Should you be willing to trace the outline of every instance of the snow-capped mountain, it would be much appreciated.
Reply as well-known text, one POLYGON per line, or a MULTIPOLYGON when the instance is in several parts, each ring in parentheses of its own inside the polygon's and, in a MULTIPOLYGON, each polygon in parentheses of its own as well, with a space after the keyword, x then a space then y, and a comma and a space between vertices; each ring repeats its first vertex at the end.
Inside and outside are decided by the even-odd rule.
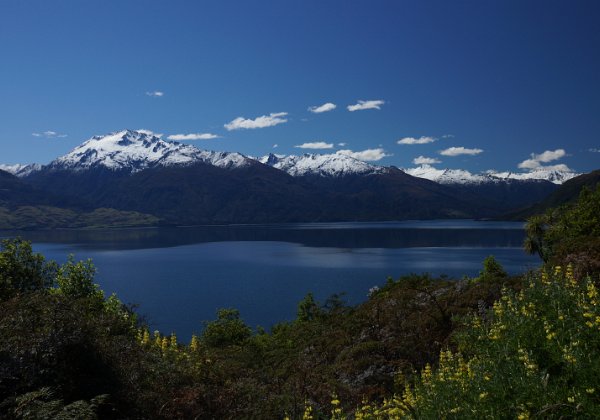
POLYGON ((553 170, 541 168, 542 169, 537 169, 530 172, 521 173, 488 171, 489 174, 495 177, 503 179, 534 180, 545 180, 553 183, 559 185, 581 174, 570 171, 553 170))
POLYGON ((410 175, 431 180, 443 184, 460 184, 467 185, 506 182, 510 180, 542 180, 549 181, 555 184, 561 184, 579 174, 573 172, 541 169, 525 173, 488 171, 478 174, 474 174, 466 170, 454 169, 439 169, 429 165, 424 165, 414 168, 403 169, 404 172, 410 175))
POLYGON ((56 159, 45 167, 49 170, 72 170, 77 171, 101 167, 116 171, 123 170, 135 172, 154 167, 180 165, 189 165, 201 162, 224 168, 242 167, 250 164, 252 160, 238 153, 217 152, 201 150, 193 146, 170 141, 166 141, 150 133, 131 130, 124 130, 103 136, 95 136, 75 148, 67 154, 56 159))
POLYGON ((328 176, 336 177, 354 174, 366 175, 385 172, 388 168, 369 164, 346 155, 340 154, 315 154, 291 155, 287 156, 270 154, 256 160, 262 163, 285 172, 293 176, 305 176, 309 175, 328 176))
POLYGON ((500 180, 488 174, 473 174, 469 171, 457 169, 439 169, 429 165, 424 165, 414 168, 401 169, 406 173, 413 176, 430 180, 442 184, 478 184, 492 182, 499 182, 500 180))
POLYGON ((23 177, 40 170, 42 167, 42 165, 35 163, 31 164, 14 164, 10 165, 4 164, 0 164, 0 169, 10 173, 18 177, 23 177))

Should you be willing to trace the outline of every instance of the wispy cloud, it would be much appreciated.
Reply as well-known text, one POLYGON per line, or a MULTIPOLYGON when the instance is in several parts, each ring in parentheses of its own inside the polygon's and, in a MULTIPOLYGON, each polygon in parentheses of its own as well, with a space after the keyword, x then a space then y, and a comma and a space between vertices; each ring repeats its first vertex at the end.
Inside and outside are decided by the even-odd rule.
POLYGON ((452 138, 456 137, 452 134, 445 134, 440 137, 444 138, 452 138))
POLYGON ((549 169, 566 170, 564 169, 558 169, 555 167, 563 167, 569 169, 563 164, 555 165, 545 166, 541 164, 554 161, 560 159, 566 155, 566 151, 563 149, 557 149, 553 151, 547 150, 540 154, 531 153, 531 157, 518 164, 518 168, 523 169, 528 169, 530 170, 543 168, 549 169))
POLYGON ((273 144, 272 148, 277 148, 280 146, 277 144, 273 144))
POLYGON ((180 134, 168 135, 167 139, 176 141, 180 141, 207 140, 219 138, 220 136, 210 133, 191 133, 187 134, 180 134))
POLYGON ((598 153, 600 153, 600 148, 592 148, 588 149, 589 152, 598 153))
POLYGON ((444 156, 448 156, 471 155, 477 155, 483 152, 483 150, 478 148, 453 147, 451 147, 438 152, 442 155, 444 156))
POLYGON ((347 146, 347 143, 345 142, 341 142, 336 144, 339 145, 337 146, 343 147, 347 146))
POLYGON ((32 133, 32 136, 36 137, 55 138, 62 138, 67 137, 67 134, 60 134, 57 132, 48 130, 41 133, 37 132, 32 133))
POLYGON ((434 164, 441 163, 441 161, 435 158, 433 158, 422 156, 416 157, 418 158, 413 159, 413 163, 417 165, 430 165, 434 164))
POLYGON ((145 93, 147 96, 154 97, 160 97, 164 96, 164 92, 160 91, 148 91, 145 93))
POLYGON ((428 136, 422 136, 418 138, 410 137, 406 137, 401 139, 397 141, 397 144, 406 145, 425 144, 432 143, 438 140, 436 138, 428 136))
POLYGON ((260 116, 255 119, 247 119, 243 117, 239 117, 224 125, 225 128, 229 131, 241 129, 249 129, 264 128, 273 126, 287 122, 287 118, 283 118, 289 114, 286 112, 280 112, 278 113, 272 113, 267 116, 267 115, 260 116))
POLYGON ((375 109, 380 110, 382 105, 386 102, 383 100, 358 100, 357 104, 347 106, 348 111, 352 112, 362 110, 375 109))
POLYGON ((387 156, 391 156, 391 154, 386 154, 383 148, 377 148, 375 149, 368 149, 361 151, 355 152, 351 150, 340 150, 335 153, 337 154, 344 155, 352 157, 358 160, 365 161, 378 161, 387 156))
POLYGON ((322 142, 308 142, 298 145, 297 145, 293 147, 304 149, 330 149, 334 147, 333 143, 328 143, 324 142, 320 141, 322 142))
POLYGON ((321 113, 330 111, 335 110, 337 106, 334 104, 329 102, 319 106, 312 106, 308 108, 309 111, 313 113, 321 113))

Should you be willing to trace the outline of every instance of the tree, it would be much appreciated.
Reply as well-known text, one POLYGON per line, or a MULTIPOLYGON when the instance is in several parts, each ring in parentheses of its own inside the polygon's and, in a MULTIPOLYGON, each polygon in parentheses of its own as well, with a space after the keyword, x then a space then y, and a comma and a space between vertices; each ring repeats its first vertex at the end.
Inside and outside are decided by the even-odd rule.
POLYGON ((93 283, 96 269, 91 260, 75 262, 72 254, 70 255, 67 262, 59 267, 58 272, 56 277, 57 291, 62 294, 75 298, 81 298, 96 297, 103 300, 103 294, 100 290, 97 284, 93 283))
POLYGON ((2 240, 0 248, 0 301, 8 299, 16 295, 44 289, 49 287, 53 284, 57 269, 57 264, 53 262, 46 262, 44 257, 41 254, 33 253, 31 243, 20 238, 2 240))
POLYGON ((497 261, 493 255, 489 255, 483 262, 483 269, 480 273, 479 279, 482 281, 491 281, 505 278, 508 276, 501 264, 497 261))
POLYGON ((227 308, 217 310, 217 320, 207 323, 202 336, 204 343, 212 347, 225 347, 233 345, 240 345, 252 335, 251 329, 243 321, 240 317, 240 312, 236 309, 227 308))
POLYGON ((316 318, 321 315, 321 310, 319 306, 315 300, 313 294, 309 292, 303 299, 299 302, 297 312, 297 319, 302 322, 314 320, 316 318))

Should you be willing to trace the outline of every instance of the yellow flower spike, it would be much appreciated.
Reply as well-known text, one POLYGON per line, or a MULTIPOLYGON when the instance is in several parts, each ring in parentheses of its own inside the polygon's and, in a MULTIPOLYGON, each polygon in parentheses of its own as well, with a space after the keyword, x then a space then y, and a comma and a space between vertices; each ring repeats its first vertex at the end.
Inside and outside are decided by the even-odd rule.
POLYGON ((303 415, 302 420, 313 420, 313 416, 312 413, 313 409, 312 408, 308 403, 309 402, 305 402, 305 409, 303 415))
POLYGON ((488 393, 487 392, 483 392, 479 394, 479 398, 481 399, 485 399, 488 395, 488 393))
POLYGON ((165 352, 167 351, 169 344, 169 339, 168 341, 167 337, 163 337, 161 341, 161 345, 160 346, 162 351, 165 352))
POLYGON ((518 420, 528 420, 530 419, 530 415, 529 412, 525 411, 524 412, 520 412, 517 417, 518 420))
POLYGON ((148 330, 146 328, 143 333, 142 340, 142 344, 147 345, 150 341, 150 335, 148 330))
POLYGON ((549 285, 551 283, 548 279, 548 276, 546 272, 544 270, 541 275, 541 280, 542 284, 547 285, 549 285))
POLYGON ((424 370, 421 372, 421 376, 423 383, 428 384, 430 384, 432 376, 432 371, 431 367, 429 363, 428 362, 425 366, 424 370))
POLYGON ((588 280, 586 287, 587 291, 587 296, 591 299, 595 299, 598 295, 597 289, 594 284, 594 283, 588 280))
POLYGON ((567 399, 568 402, 573 403, 575 402, 575 397, 573 396, 569 396, 567 399))
POLYGON ((170 337, 170 348, 173 349, 177 349, 178 347, 177 338, 175 333, 173 332, 170 337))
POLYGON ((191 341, 190 344, 190 350, 193 352, 197 352, 199 348, 199 341, 197 336, 196 335, 192 335, 191 341))
POLYGON ((560 275, 562 271, 562 267, 560 266, 555 266, 554 271, 554 275, 558 276, 559 275, 560 275))
POLYGON ((593 394, 595 392, 595 388, 587 388, 586 391, 589 394, 593 394))

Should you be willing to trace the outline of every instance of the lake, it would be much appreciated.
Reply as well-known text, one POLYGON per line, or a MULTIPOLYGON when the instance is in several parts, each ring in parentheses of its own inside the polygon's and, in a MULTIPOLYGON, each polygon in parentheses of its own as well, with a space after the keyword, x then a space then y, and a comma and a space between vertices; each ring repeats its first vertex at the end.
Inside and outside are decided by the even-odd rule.
MULTIPOLYGON (((107 294, 115 292, 123 302, 135 304, 152 328, 167 334, 174 330, 182 340, 188 340, 191 333, 201 331, 204 321, 214 319, 217 308, 233 307, 240 310, 242 317, 249 325, 269 327, 274 323, 295 318, 297 303, 310 291, 321 301, 335 293, 345 292, 345 300, 352 305, 364 301, 370 288, 384 283, 388 277, 397 278, 403 274, 428 272, 434 275, 446 274, 455 278, 478 275, 484 258, 493 254, 509 273, 518 273, 538 265, 539 258, 524 254, 522 247, 524 234, 523 223, 462 220, 436 220, 374 223, 322 223, 300 224, 211 226, 171 228, 106 230, 69 230, 18 232, 21 237, 32 241, 34 250, 62 263, 70 253, 77 259, 92 259, 98 270, 96 280, 107 294)), ((0 232, 1 237, 15 236, 14 232, 0 232)))

